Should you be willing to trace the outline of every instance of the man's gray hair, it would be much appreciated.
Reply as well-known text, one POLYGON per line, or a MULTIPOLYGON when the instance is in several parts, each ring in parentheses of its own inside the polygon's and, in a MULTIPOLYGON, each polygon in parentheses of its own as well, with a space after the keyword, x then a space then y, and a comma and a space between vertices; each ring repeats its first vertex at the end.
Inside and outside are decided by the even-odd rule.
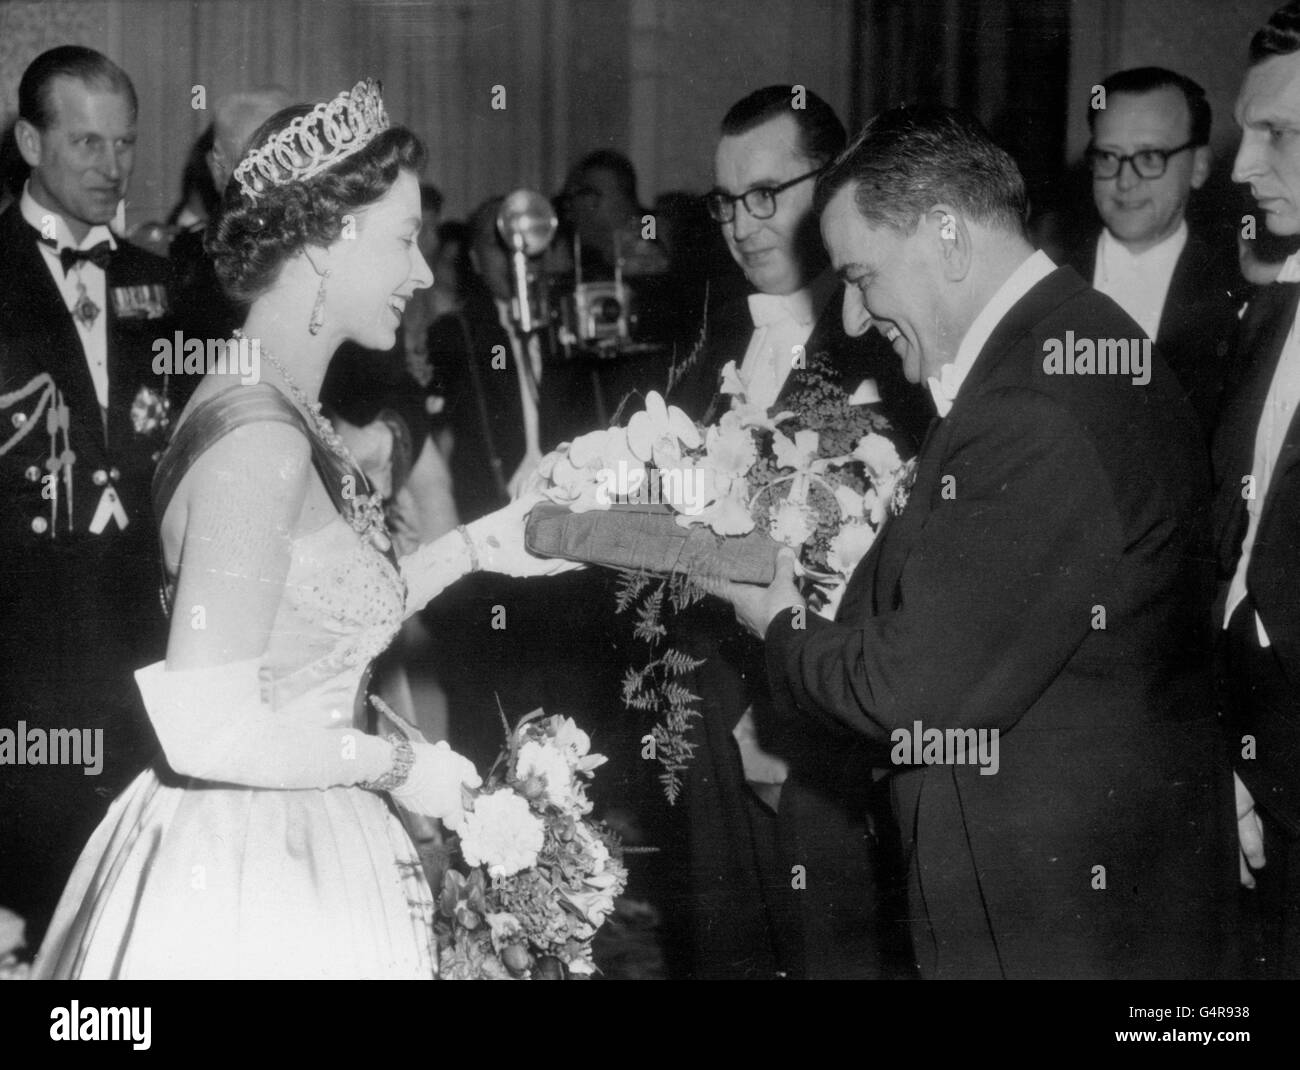
POLYGON ((976 118, 952 108, 901 106, 877 114, 821 176, 817 184, 814 210, 819 214, 838 191, 852 183, 856 208, 872 226, 886 225, 903 233, 913 233, 923 215, 939 203, 949 205, 978 223, 998 226, 1023 236, 1028 204, 1024 179, 1010 155, 996 145, 976 118))

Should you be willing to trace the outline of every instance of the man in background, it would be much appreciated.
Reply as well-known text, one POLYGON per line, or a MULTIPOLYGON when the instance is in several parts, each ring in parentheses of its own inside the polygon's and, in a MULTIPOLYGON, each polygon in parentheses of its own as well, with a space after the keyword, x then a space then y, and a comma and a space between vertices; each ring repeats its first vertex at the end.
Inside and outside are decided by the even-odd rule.
POLYGON ((165 379, 153 371, 153 342, 173 337, 168 263, 114 236, 110 229, 133 172, 138 102, 129 76, 100 52, 67 45, 38 55, 21 77, 16 141, 30 172, 19 199, 0 216, 0 509, 0 727, 16 735, 63 732, 80 743, 80 763, 50 764, 54 754, 44 747, 40 765, 9 753, 0 769, 0 903, 28 918, 31 943, 37 944, 72 865, 111 800, 152 758, 157 747, 131 673, 165 654, 166 620, 159 603, 160 560, 149 485, 172 418, 165 379))
POLYGON ((1188 227, 1187 208, 1193 192, 1203 187, 1211 170, 1211 109, 1203 89, 1188 77, 1160 67, 1144 67, 1114 73, 1101 84, 1103 106, 1089 109, 1088 118, 1092 138, 1085 156, 1092 175, 1093 198, 1103 226, 1068 258, 1081 275, 1130 314, 1155 343, 1185 389, 1207 434, 1212 431, 1227 366, 1230 341, 1237 320, 1234 294, 1240 287, 1230 231, 1219 234, 1204 227, 1188 227))
MULTIPOLYGON (((689 878, 691 973, 701 978, 836 978, 889 976, 905 971, 902 940, 889 911, 894 834, 873 784, 872 769, 851 750, 831 747, 821 732, 772 732, 761 645, 743 633, 721 603, 705 602, 677 621, 673 643, 704 662, 687 686, 701 697, 695 752, 684 789, 689 878), (795 866, 805 867, 806 888, 791 879, 795 866)), ((754 292, 746 299, 710 310, 703 346, 680 366, 667 399, 698 420, 715 421, 729 402, 718 390, 723 365, 734 361, 747 400, 763 408, 797 407, 799 391, 821 382, 876 405, 894 422, 903 457, 913 451, 929 420, 928 401, 902 377, 895 355, 876 333, 850 340, 841 320, 842 298, 819 235, 812 208, 815 179, 845 146, 845 130, 829 104, 810 91, 800 102, 793 86, 773 84, 735 103, 723 118, 715 158, 716 185, 705 203, 754 292)))
MULTIPOLYGON (((203 245, 207 227, 214 221, 205 220, 203 224, 181 232, 172 240, 169 253, 175 275, 175 309, 180 328, 189 337, 226 339, 242 322, 246 311, 225 294, 203 245)), ((237 165, 254 133, 272 115, 293 103, 288 93, 279 87, 267 85, 222 96, 214 105, 213 144, 206 161, 219 197, 223 195, 237 165)), ((177 403, 184 401, 197 384, 197 377, 191 377, 177 403)))

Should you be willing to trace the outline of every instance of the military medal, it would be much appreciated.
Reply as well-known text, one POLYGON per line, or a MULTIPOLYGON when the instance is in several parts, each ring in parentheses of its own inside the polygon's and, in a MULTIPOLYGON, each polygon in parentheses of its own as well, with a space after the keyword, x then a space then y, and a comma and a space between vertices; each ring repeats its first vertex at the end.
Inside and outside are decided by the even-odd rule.
POLYGON ((73 318, 86 329, 90 329, 100 313, 100 309, 90 298, 84 283, 78 278, 77 284, 78 292, 78 298, 72 309, 73 318))

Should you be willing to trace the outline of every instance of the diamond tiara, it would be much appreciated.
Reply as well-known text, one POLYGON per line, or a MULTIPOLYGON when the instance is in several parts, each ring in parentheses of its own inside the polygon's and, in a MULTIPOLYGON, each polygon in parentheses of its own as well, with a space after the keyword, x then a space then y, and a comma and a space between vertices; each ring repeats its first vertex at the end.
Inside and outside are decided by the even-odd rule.
POLYGON ((342 92, 331 101, 318 104, 307 114, 293 120, 264 144, 246 154, 234 171, 234 176, 245 195, 254 200, 268 188, 308 179, 363 148, 390 125, 381 96, 381 84, 374 79, 364 79, 349 91, 342 92))

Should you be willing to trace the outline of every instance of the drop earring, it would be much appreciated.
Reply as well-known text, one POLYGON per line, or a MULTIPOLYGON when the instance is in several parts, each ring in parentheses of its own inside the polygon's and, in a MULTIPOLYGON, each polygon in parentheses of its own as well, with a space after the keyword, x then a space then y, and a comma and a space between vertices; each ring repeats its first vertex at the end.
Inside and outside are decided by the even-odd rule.
POLYGON ((312 335, 318 335, 324 323, 323 314, 323 307, 326 295, 326 281, 331 274, 330 269, 326 268, 321 275, 319 287, 311 312, 309 323, 309 330, 312 335))

